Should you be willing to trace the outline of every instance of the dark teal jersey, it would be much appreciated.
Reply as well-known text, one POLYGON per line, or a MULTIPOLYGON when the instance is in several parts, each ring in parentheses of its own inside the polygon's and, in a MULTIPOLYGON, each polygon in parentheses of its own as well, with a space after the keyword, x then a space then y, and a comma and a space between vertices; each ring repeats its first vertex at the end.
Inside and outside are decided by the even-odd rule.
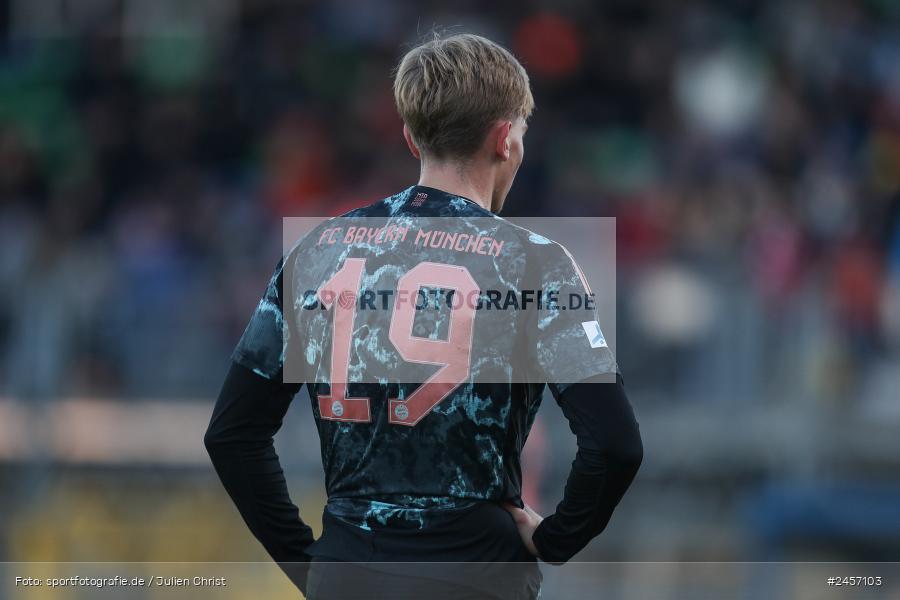
POLYGON ((545 384, 559 388, 600 374, 616 372, 616 364, 601 331, 590 286, 564 246, 500 218, 469 200, 417 185, 389 198, 326 221, 309 231, 280 263, 234 354, 234 361, 265 377, 307 383, 319 434, 330 512, 364 529, 381 526, 427 528, 429 518, 485 500, 518 500, 521 489, 520 454, 538 409, 545 384))

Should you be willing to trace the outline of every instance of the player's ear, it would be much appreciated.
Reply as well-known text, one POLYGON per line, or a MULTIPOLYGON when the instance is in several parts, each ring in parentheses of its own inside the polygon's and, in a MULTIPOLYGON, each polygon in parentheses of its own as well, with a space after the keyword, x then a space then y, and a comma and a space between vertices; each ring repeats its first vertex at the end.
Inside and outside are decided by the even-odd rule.
POLYGON ((495 151, 498 157, 505 161, 510 158, 511 146, 510 134, 512 126, 512 121, 500 121, 495 125, 496 137, 496 146, 495 151))
POLYGON ((408 147, 413 156, 417 159, 421 159, 420 152, 414 141, 410 132, 406 124, 404 124, 403 129, 403 134, 406 141, 408 147))

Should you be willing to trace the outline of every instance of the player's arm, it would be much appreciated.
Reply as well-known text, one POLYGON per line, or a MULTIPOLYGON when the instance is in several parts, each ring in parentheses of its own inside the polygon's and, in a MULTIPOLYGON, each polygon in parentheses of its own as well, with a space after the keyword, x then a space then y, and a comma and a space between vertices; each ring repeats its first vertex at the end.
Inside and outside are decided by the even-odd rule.
POLYGON ((526 546, 546 561, 556 563, 568 561, 606 527, 614 510, 635 476, 643 457, 643 450, 638 426, 624 390, 624 384, 614 357, 600 328, 600 316, 592 301, 574 304, 573 297, 593 298, 593 294, 583 273, 567 250, 558 244, 544 245, 529 260, 526 282, 538 282, 545 295, 554 291, 560 300, 557 306, 547 305, 523 314, 526 324, 524 350, 531 353, 526 363, 534 370, 533 380, 547 382, 576 437, 578 448, 561 501, 553 514, 544 519, 527 508, 512 510, 526 546))
POLYGON ((280 380, 267 379, 233 362, 218 397, 204 441, 217 473, 250 530, 277 563, 309 562, 305 550, 314 541, 311 529, 301 520, 298 509, 290 499, 284 474, 274 447, 273 435, 279 430, 288 407, 299 386, 282 384, 280 380))
POLYGON ((559 393, 560 386, 550 386, 576 438, 578 449, 570 471, 562 500, 554 513, 543 519, 534 531, 532 540, 539 557, 547 562, 561 563, 569 560, 605 529, 617 505, 634 479, 642 460, 643 450, 638 424, 626 395, 621 375, 617 375, 615 383, 601 377, 592 378, 566 387, 559 393))
POLYGON ((290 499, 283 471, 274 447, 273 437, 280 428, 289 406, 300 385, 283 383, 284 352, 282 299, 283 277, 283 264, 279 263, 252 318, 233 355, 233 360, 217 400, 204 441, 216 471, 251 532, 300 589, 305 590, 306 568, 309 558, 305 551, 313 541, 312 531, 300 518, 298 509, 290 499))

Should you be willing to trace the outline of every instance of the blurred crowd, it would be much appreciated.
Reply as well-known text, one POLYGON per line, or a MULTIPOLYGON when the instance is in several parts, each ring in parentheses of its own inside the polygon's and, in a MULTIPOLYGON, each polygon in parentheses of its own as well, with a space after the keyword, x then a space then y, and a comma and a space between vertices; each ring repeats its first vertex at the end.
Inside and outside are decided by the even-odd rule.
POLYGON ((630 386, 651 402, 789 402, 798 398, 895 415, 900 349, 900 5, 892 0, 587 2, 454 2, 379 0, 320 2, 129 0, 6 0, 0 55, 0 394, 39 400, 81 394, 117 397, 208 397, 216 392, 230 354, 281 252, 281 216, 333 215, 391 194, 415 182, 418 166, 405 147, 392 101, 390 71, 407 47, 433 31, 481 33, 511 48, 530 72, 537 106, 526 139, 526 157, 503 214, 517 216, 616 216, 618 227, 618 357, 630 386))

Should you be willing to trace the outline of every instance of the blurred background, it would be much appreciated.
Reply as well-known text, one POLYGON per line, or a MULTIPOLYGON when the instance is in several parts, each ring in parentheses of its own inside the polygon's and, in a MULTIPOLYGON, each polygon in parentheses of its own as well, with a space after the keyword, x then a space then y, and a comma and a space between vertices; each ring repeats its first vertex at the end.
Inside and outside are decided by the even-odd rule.
MULTIPOLYGON (((674 598, 695 589, 698 561, 811 560, 900 561, 900 121, 900 3, 892 0, 514 2, 359 0, 281 2, 238 0, 1 0, 0 22, 0 561, 232 561, 264 559, 212 472, 200 439, 235 345, 281 253, 281 217, 337 214, 394 193, 417 180, 417 164, 406 150, 392 98, 390 72, 404 51, 431 31, 483 33, 512 49, 529 71, 537 105, 526 140, 526 157, 503 213, 510 216, 604 216, 617 218, 618 358, 645 437, 646 459, 638 479, 606 533, 579 557, 584 560, 673 561, 659 587, 674 598)), ((527 498, 543 512, 553 511, 574 453, 574 441, 549 396, 525 452, 527 498)), ((297 398, 277 444, 302 515, 318 529, 324 497, 316 436, 305 396, 297 398)), ((764 595, 800 598, 795 582, 764 595)), ((607 595, 627 597, 627 584, 607 595)))

